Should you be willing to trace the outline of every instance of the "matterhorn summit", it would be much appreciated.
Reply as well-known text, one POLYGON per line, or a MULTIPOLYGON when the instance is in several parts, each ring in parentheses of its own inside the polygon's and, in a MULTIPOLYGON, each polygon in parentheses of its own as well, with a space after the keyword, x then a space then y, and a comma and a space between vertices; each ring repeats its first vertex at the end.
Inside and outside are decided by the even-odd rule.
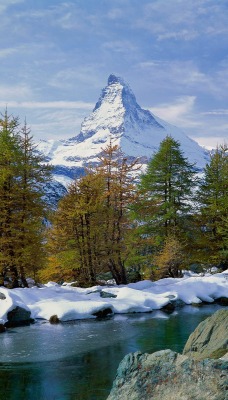
POLYGON ((149 160, 158 149, 160 143, 167 135, 171 135, 174 139, 180 142, 182 151, 191 163, 195 163, 197 168, 203 168, 208 158, 208 152, 187 136, 178 128, 160 119, 147 110, 142 109, 137 102, 135 96, 129 86, 123 79, 112 74, 109 76, 107 86, 102 90, 101 95, 92 112, 82 123, 80 133, 76 136, 67 140, 61 141, 41 141, 39 148, 46 156, 50 163, 55 166, 55 175, 56 179, 63 182, 66 177, 71 178, 81 174, 86 165, 98 162, 98 156, 110 141, 114 144, 118 144, 126 155, 132 157, 142 157, 145 161, 149 160))
MULTIPOLYGON (((134 95, 130 88, 122 79, 113 75, 109 75, 108 84, 103 91, 91 115, 83 121, 79 137, 83 140, 91 136, 93 142, 99 141, 104 143, 111 138, 119 144, 124 152, 130 150, 133 156, 145 155, 145 151, 143 147, 147 148, 148 144, 152 145, 150 138, 147 138, 153 126, 153 131, 158 133, 162 130, 164 130, 163 126, 159 124, 149 111, 142 109, 137 103, 134 95)), ((151 151, 149 151, 147 156, 151 156, 151 151)))

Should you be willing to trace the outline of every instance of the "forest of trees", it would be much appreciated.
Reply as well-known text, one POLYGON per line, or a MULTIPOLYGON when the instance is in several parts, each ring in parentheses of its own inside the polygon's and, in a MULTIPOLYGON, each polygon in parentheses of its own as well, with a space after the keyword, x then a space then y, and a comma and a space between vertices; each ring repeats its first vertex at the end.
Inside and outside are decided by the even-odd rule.
POLYGON ((44 236, 45 230, 44 219, 47 214, 47 206, 43 199, 45 189, 44 185, 51 177, 51 171, 49 167, 44 164, 43 159, 35 150, 31 134, 25 123, 21 129, 18 119, 8 115, 7 110, 0 120, 0 286, 7 282, 10 287, 14 288, 20 285, 27 286, 26 277, 31 276, 36 277, 36 271, 44 266, 45 256, 44 236))
POLYGON ((73 181, 64 197, 59 201, 57 209, 53 211, 45 200, 45 185, 51 181, 51 168, 45 164, 44 158, 36 151, 30 131, 25 123, 21 128, 18 119, 8 115, 7 110, 0 120, 0 284, 10 287, 27 286, 26 278, 31 277, 39 281, 53 280, 57 281, 74 280, 83 286, 94 284, 105 277, 114 278, 117 284, 124 284, 133 280, 181 276, 183 269, 194 268, 198 270, 215 266, 224 269, 228 268, 228 152, 226 145, 220 146, 211 154, 210 159, 202 174, 197 174, 196 166, 189 163, 181 150, 179 142, 168 136, 162 141, 158 150, 151 158, 145 171, 141 171, 140 160, 128 159, 118 146, 111 142, 104 148, 97 165, 87 168, 84 176, 73 181))

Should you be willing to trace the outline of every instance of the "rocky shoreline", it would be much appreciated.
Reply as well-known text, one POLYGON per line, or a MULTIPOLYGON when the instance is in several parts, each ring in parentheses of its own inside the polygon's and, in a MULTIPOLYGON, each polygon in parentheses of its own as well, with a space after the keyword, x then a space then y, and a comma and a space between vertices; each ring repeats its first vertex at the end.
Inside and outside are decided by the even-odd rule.
POLYGON ((228 400, 228 310, 223 308, 199 324, 195 330, 190 336, 184 348, 183 354, 179 354, 170 350, 164 350, 151 354, 143 354, 139 352, 129 354, 123 359, 118 368, 116 377, 110 394, 107 400, 177 400, 228 400))

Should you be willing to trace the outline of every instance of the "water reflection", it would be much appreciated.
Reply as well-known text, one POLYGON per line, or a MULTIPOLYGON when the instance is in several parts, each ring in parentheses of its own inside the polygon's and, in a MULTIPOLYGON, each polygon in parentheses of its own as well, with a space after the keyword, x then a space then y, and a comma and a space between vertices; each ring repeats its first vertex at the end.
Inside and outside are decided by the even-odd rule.
POLYGON ((188 306, 168 315, 160 311, 148 314, 116 315, 113 319, 98 321, 78 321, 73 324, 53 325, 40 323, 27 327, 11 329, 0 336, 0 399, 17 400, 102 400, 107 398, 119 363, 125 354, 134 351, 151 352, 166 348, 181 352, 188 337, 198 324, 202 320, 217 310, 219 306, 210 304, 199 309, 188 306))

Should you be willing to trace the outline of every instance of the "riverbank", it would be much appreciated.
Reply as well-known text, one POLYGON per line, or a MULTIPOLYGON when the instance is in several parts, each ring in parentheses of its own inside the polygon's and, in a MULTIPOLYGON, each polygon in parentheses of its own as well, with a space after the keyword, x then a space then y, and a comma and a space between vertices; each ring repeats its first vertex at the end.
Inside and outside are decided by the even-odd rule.
POLYGON ((90 288, 85 288, 74 287, 70 284, 59 285, 53 282, 37 287, 12 289, 0 288, 0 323, 4 325, 10 322, 9 319, 10 312, 14 310, 23 310, 27 312, 28 320, 33 319, 40 319, 49 320, 55 315, 55 321, 68 321, 101 317, 116 314, 141 313, 150 312, 161 309, 166 309, 169 311, 187 304, 199 306, 204 303, 212 303, 221 299, 225 302, 228 297, 228 270, 222 273, 201 275, 190 275, 186 274, 183 278, 170 278, 164 279, 154 282, 147 280, 126 285, 116 286, 94 286, 90 288))
POLYGON ((0 361, 0 397, 9 400, 37 400, 44 399, 51 400, 56 399, 67 400, 71 399, 84 400, 105 400, 109 395, 118 365, 127 353, 132 352, 152 353, 168 348, 178 353, 182 352, 187 339, 199 323, 218 310, 227 308, 213 303, 200 307, 184 306, 170 313, 160 310, 147 313, 115 314, 112 318, 79 320, 53 325, 44 320, 39 320, 28 326, 8 328, 4 334, 0 335, 1 348, 0 361))

